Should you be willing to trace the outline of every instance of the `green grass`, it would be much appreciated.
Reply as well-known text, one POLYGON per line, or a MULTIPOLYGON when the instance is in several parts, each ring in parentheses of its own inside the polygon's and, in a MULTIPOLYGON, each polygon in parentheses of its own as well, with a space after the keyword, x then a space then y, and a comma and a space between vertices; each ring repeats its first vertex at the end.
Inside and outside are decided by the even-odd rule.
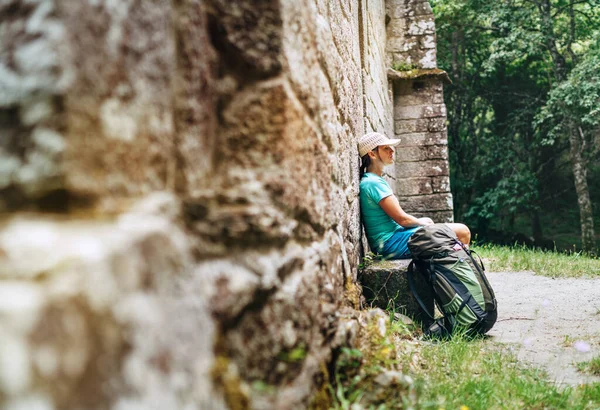
POLYGON ((432 343, 418 340, 409 328, 396 322, 390 325, 385 338, 375 337, 370 346, 362 344, 361 349, 344 349, 336 365, 335 378, 336 382, 332 388, 334 400, 332 410, 349 410, 355 408, 380 410, 406 408, 427 410, 452 409, 486 410, 491 409, 513 410, 528 409, 566 409, 583 410, 600 408, 600 384, 560 387, 548 381, 546 373, 538 369, 527 367, 517 362, 515 355, 505 346, 492 343, 483 339, 470 339, 458 336, 449 341, 432 343), (384 387, 378 386, 376 377, 387 370, 395 370, 404 376, 398 383, 384 387))
POLYGON ((597 257, 586 256, 580 252, 570 254, 551 251, 535 250, 520 246, 516 246, 510 247, 487 244, 482 246, 474 246, 473 249, 483 258, 487 261, 486 268, 489 271, 524 271, 522 270, 534 271, 536 274, 555 278, 564 277, 600 277, 600 259, 597 257))
POLYGON ((447 342, 425 345, 421 351, 423 363, 414 376, 421 409, 458 409, 465 406, 471 409, 597 409, 600 405, 600 384, 561 388, 547 381, 544 371, 519 365, 514 355, 505 349, 481 340, 469 340, 459 337, 447 342))
POLYGON ((593 375, 600 376, 600 356, 597 356, 590 360, 591 361, 577 363, 577 367, 579 371, 586 373, 592 374, 593 375))

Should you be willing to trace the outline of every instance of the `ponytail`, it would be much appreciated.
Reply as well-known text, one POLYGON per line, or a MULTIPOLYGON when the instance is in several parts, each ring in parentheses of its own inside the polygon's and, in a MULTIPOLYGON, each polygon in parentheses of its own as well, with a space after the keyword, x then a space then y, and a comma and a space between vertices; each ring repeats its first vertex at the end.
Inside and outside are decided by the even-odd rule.
POLYGON ((371 164, 371 160, 368 154, 363 155, 361 158, 360 173, 359 178, 362 178, 367 169, 370 165, 371 164))
MULTIPOLYGON (((368 153, 361 157, 360 173, 359 178, 362 178, 367 169, 371 164, 371 160, 368 154, 368 153)), ((379 147, 376 147, 372 150, 378 150, 379 147)))

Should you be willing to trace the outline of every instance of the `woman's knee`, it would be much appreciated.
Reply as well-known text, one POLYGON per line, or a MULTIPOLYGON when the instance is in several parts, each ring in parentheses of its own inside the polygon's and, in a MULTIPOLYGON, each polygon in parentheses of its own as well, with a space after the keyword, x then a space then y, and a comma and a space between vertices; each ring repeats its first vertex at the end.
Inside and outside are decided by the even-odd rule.
POLYGON ((459 223, 449 223, 450 226, 454 231, 457 235, 458 239, 462 242, 467 245, 470 243, 471 237, 471 233, 469 228, 465 224, 459 223))

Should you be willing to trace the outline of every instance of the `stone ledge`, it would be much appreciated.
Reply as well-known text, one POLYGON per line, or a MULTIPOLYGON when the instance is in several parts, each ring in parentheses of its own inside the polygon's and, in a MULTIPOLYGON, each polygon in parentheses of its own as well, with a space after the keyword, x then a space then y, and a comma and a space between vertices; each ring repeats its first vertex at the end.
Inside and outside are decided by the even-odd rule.
POLYGON ((434 78, 441 79, 444 83, 449 84, 453 84, 447 73, 443 70, 435 68, 436 69, 415 69, 404 71, 398 71, 388 67, 387 76, 390 81, 401 80, 413 80, 427 78, 434 78))
MULTIPOLYGON (((363 293, 368 303, 374 306, 384 309, 392 309, 397 312, 413 317, 419 320, 423 319, 418 303, 412 294, 409 287, 407 275, 408 267, 411 259, 405 260, 391 260, 375 262, 362 270, 358 276, 363 287, 363 293)), ((425 284, 417 274, 415 278, 416 287, 420 294, 425 294, 425 284)), ((433 300, 431 300, 426 304, 433 310, 433 300)))

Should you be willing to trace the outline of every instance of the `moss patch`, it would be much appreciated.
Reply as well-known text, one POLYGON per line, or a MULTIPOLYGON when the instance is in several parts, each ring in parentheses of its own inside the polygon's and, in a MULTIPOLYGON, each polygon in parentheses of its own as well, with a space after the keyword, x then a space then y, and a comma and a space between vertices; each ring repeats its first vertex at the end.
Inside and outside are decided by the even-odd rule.
POLYGON ((426 78, 437 78, 447 83, 452 83, 452 82, 445 71, 440 69, 427 69, 411 68, 413 69, 399 71, 393 68, 388 68, 388 80, 412 80, 426 78))
POLYGON ((332 407, 333 398, 331 394, 332 388, 330 381, 330 375, 326 363, 322 362, 320 365, 320 373, 316 377, 315 383, 318 387, 317 391, 311 400, 308 409, 311 410, 328 410, 332 407))
POLYGON ((226 403, 231 410, 246 410, 250 408, 250 403, 247 393, 243 391, 242 383, 238 375, 231 371, 229 358, 222 356, 217 356, 212 371, 212 376, 216 386, 220 386, 223 390, 226 403))

